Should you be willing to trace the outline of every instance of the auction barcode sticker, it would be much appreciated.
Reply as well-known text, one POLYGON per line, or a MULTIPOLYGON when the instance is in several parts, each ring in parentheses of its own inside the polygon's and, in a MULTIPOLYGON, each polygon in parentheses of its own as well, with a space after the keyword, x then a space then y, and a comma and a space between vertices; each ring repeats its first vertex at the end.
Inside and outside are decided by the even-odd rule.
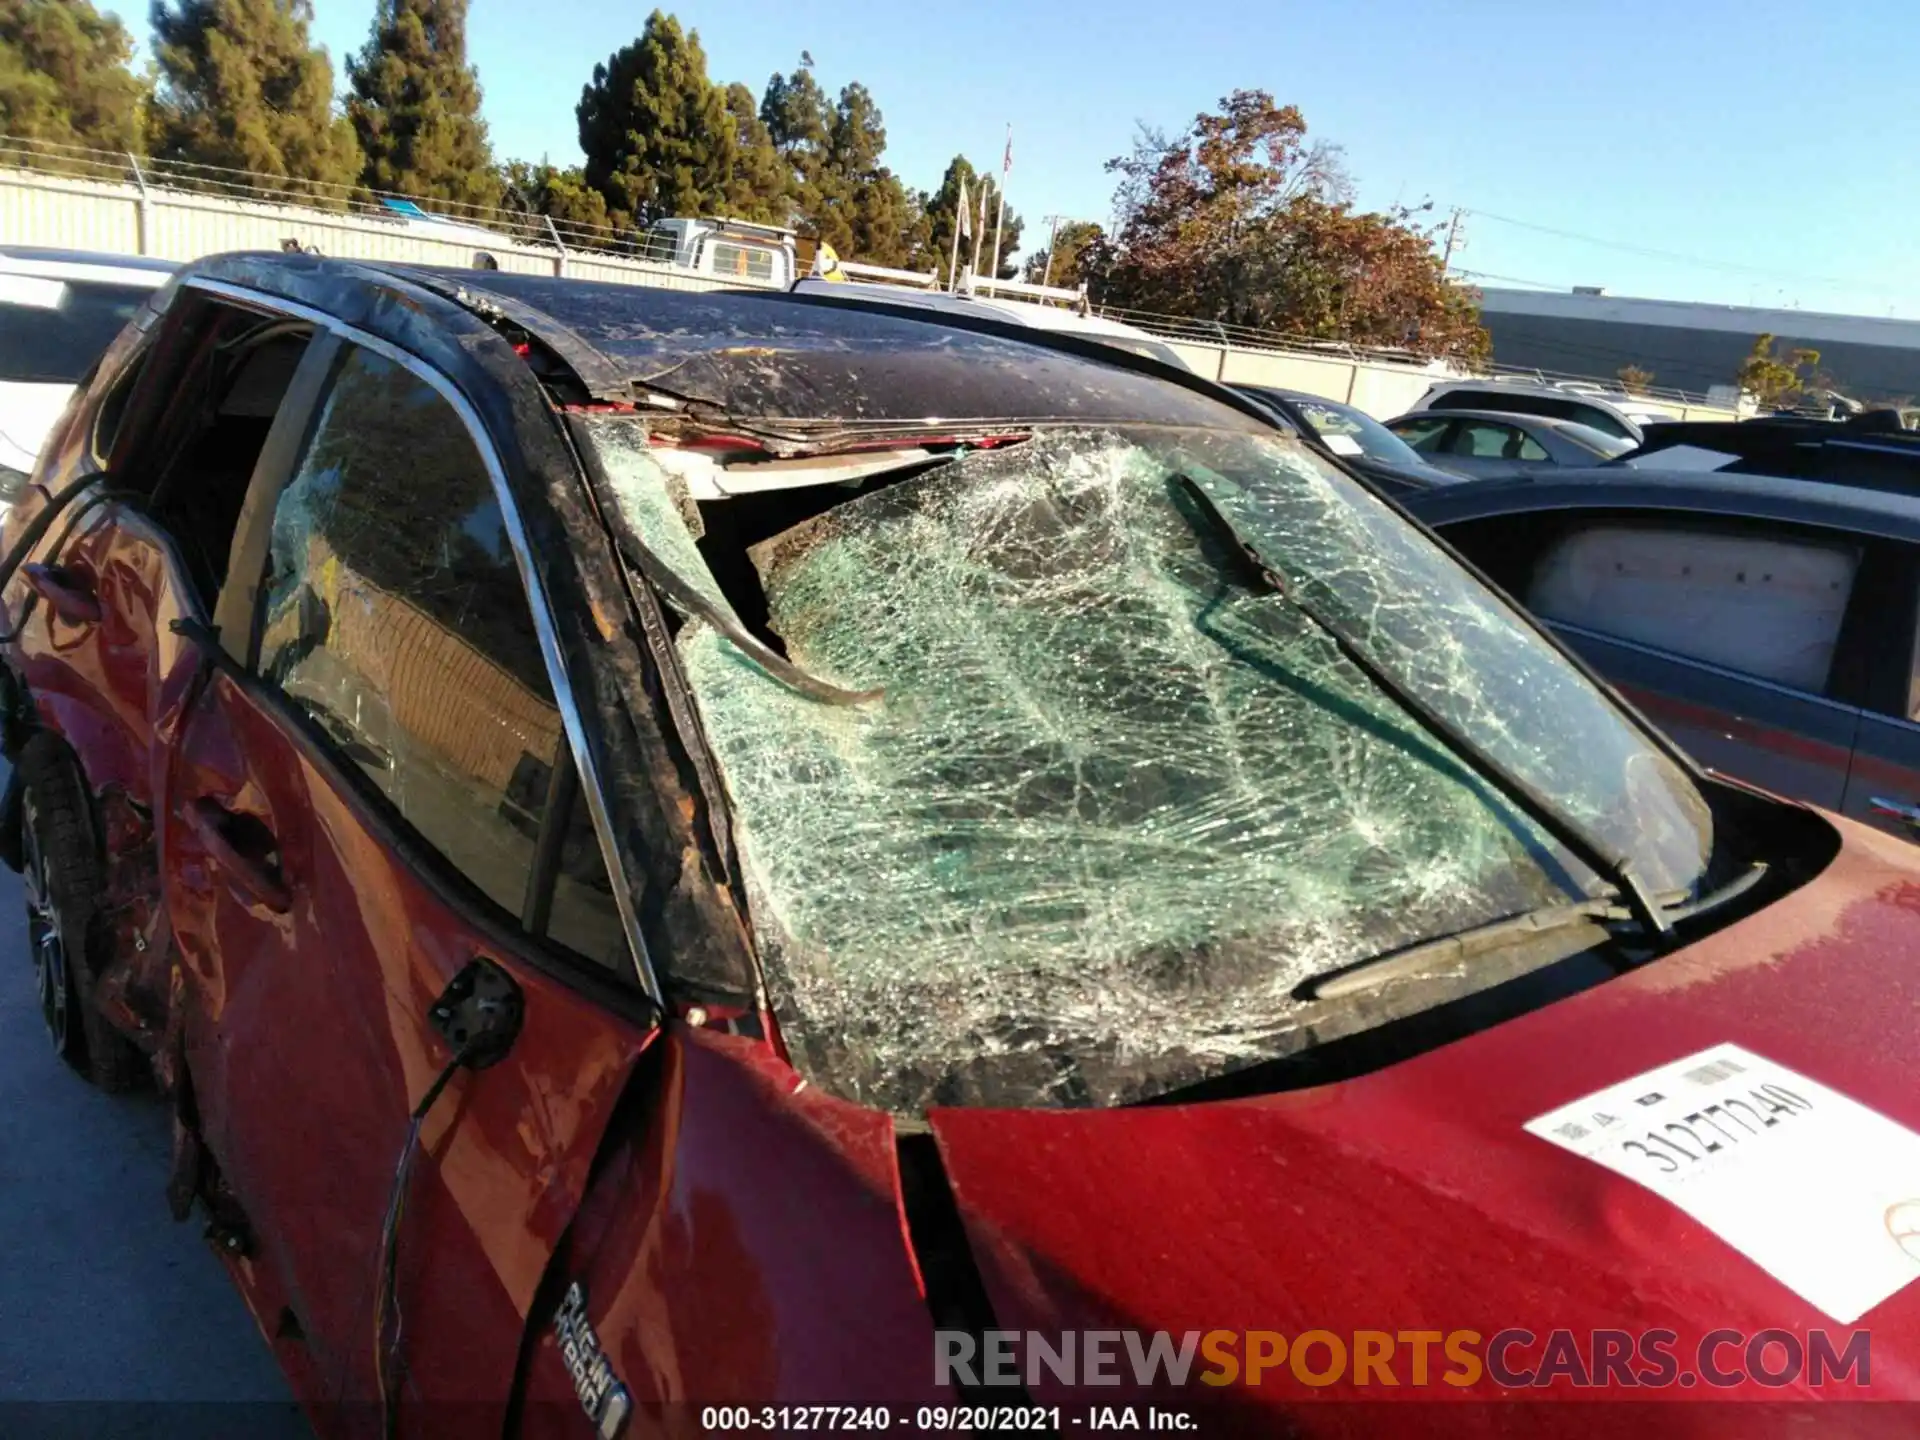
POLYGON ((1920 1214, 1920 1134, 1799 1073, 1724 1043, 1603 1089, 1526 1123, 1526 1131, 1625 1176, 1664 1197, 1830 1317, 1848 1324, 1920 1276, 1920 1251, 1901 1218, 1920 1214))

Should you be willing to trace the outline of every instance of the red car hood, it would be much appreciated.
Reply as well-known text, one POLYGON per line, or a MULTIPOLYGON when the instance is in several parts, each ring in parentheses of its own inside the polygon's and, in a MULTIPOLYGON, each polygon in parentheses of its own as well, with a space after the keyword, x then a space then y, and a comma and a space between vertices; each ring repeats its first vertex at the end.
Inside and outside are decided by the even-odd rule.
MULTIPOLYGON (((1677 1381, 1686 1398, 1920 1398, 1920 1282, 1904 1286, 1848 1325, 1823 1312, 1665 1197, 1523 1128, 1556 1108, 1729 1041, 1823 1084, 1915 1132, 1920 1122, 1920 849, 1839 821, 1843 851, 1818 879, 1755 915, 1625 977, 1364 1077, 1315 1089, 1192 1106, 1101 1111, 936 1111, 931 1122, 999 1326, 1048 1335, 1085 1330, 1331 1332, 1350 1345, 1356 1331, 1405 1332, 1576 1331, 1583 1353, 1593 1330, 1674 1331, 1680 1371, 1691 1371, 1699 1339, 1713 1330, 1828 1332, 1838 1349, 1857 1329, 1871 1332, 1871 1381, 1814 1392, 1800 1376, 1776 1387, 1750 1380, 1730 1390, 1677 1381)), ((1179 1396, 1197 1406, 1287 1406, 1318 1431, 1351 1407, 1297 1406, 1310 1397, 1450 1399, 1503 1393, 1490 1377, 1467 1389, 1413 1388, 1404 1346, 1393 1366, 1401 1386, 1355 1386, 1352 1366, 1323 1388, 1305 1385, 1282 1365, 1265 1375, 1261 1392, 1186 1382, 1179 1396)), ((1032 1391, 1041 1403, 1081 1404, 1127 1391, 1067 1390, 1043 1371, 1032 1391)), ((1541 1344, 1508 1349, 1513 1366, 1538 1367, 1541 1344)), ((1743 1355, 1739 1345, 1717 1352, 1722 1374, 1743 1355)), ((1565 1378, 1529 1396, 1564 1397, 1565 1378)), ((1324 1372, 1331 1353, 1322 1346, 1308 1368, 1324 1372)))

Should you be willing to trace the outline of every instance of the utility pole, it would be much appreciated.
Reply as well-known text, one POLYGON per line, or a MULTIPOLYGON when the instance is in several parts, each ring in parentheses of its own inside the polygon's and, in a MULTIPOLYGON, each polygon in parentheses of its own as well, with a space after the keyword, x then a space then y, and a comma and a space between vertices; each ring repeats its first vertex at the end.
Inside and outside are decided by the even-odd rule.
POLYGON ((1462 211, 1460 207, 1454 207, 1448 227, 1446 240, 1443 252, 1443 277, 1449 272, 1451 256, 1454 250, 1462 211))

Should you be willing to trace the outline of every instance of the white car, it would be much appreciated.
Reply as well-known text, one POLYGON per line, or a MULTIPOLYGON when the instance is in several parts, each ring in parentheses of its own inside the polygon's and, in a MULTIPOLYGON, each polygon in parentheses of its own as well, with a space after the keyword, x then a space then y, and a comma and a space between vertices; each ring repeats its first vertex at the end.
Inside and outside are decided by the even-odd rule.
POLYGON ((1413 409, 1417 411, 1469 410, 1537 416, 1579 424, 1637 444, 1644 438, 1644 426, 1678 418, 1660 406, 1626 395, 1575 382, 1549 385, 1507 378, 1441 382, 1432 386, 1413 409))
POLYGON ((79 382, 86 378, 103 351, 140 307, 178 268, 169 262, 89 252, 0 245, 0 508, 12 502, 32 471, 39 451, 79 382))

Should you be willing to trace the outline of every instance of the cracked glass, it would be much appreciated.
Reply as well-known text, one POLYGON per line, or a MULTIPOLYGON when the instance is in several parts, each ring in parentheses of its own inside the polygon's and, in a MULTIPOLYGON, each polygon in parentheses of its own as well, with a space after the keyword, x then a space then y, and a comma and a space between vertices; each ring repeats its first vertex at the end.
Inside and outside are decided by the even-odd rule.
MULTIPOLYGON (((1691 891, 1711 852, 1711 813, 1683 772, 1534 631, 1389 508, 1292 442, 1225 431, 1051 431, 846 500, 752 547, 771 629, 796 665, 839 686, 885 692, 860 706, 827 706, 790 691, 703 623, 687 618, 675 642, 726 785, 766 982, 796 1061, 836 1092, 904 1114, 941 1104, 1090 1105, 1140 1100, 1298 1048, 1326 1023, 1326 1007, 1295 998, 1303 980, 1372 956, 1600 889, 1597 879, 1369 680, 1286 596, 1253 586, 1178 479, 1192 475, 1283 581, 1362 637, 1372 658, 1632 863, 1654 892, 1691 891)), ((623 506, 654 551, 679 567, 703 563, 665 476, 628 422, 602 425, 599 444, 623 506)))
MULTIPOLYGON (((310 441, 273 511, 259 666, 407 823, 511 918, 521 915, 564 734, 506 525, 484 462, 460 417, 437 391, 400 365, 356 346, 342 362, 310 441)), ((604 864, 577 805, 569 821, 546 934, 611 969, 624 963, 625 945, 604 864)))

